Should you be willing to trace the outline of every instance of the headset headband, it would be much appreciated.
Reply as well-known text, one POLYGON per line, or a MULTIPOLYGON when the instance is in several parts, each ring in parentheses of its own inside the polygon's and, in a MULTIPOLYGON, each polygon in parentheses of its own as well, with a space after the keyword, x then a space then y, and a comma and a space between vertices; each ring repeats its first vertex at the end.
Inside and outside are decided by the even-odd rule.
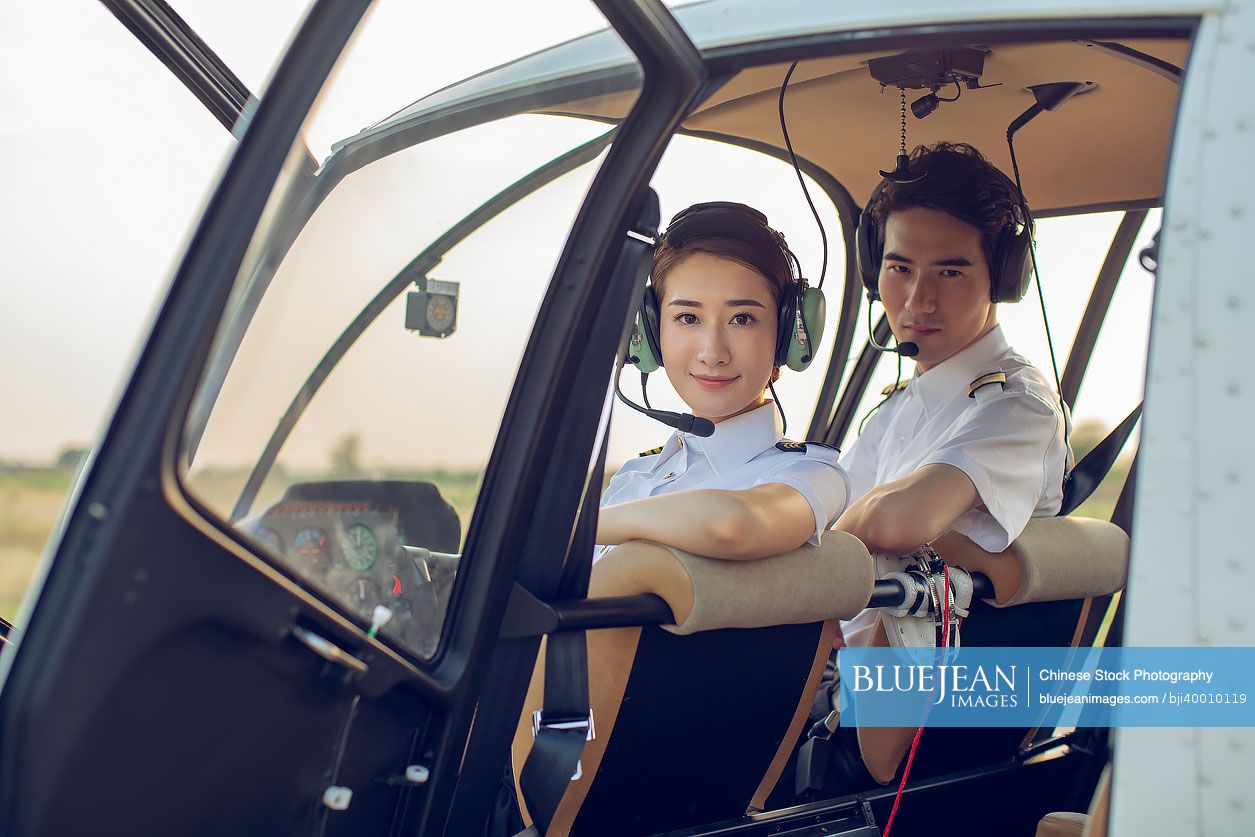
POLYGON ((791 263, 791 256, 782 234, 771 228, 765 215, 752 207, 737 202, 718 201, 696 204, 683 210, 673 217, 662 238, 671 246, 677 249, 696 237, 721 237, 742 240, 748 243, 777 247, 785 253, 786 263, 791 263))

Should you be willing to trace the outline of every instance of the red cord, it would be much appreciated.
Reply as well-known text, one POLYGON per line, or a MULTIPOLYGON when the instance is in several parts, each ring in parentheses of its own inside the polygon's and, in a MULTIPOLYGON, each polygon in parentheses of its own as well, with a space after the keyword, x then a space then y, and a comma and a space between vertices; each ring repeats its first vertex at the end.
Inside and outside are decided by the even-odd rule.
MULTIPOLYGON (((883 833, 883 837, 890 837, 891 831, 899 806, 902 794, 908 779, 919 742, 922 736, 931 706, 931 702, 926 705, 923 719, 913 739, 901 780, 896 793, 891 811, 883 833)), ((948 648, 949 606, 949 584, 948 565, 943 565, 943 574, 944 578, 942 603, 943 613, 942 638, 942 650, 948 648)))

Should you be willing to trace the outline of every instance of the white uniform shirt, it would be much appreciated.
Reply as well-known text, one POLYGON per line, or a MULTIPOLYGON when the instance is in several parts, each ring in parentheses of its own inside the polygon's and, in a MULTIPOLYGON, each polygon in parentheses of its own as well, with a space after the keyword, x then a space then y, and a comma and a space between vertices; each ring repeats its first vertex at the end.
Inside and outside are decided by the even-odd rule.
POLYGON ((845 508, 850 489, 835 449, 807 442, 804 450, 783 450, 775 447, 784 437, 775 404, 769 402, 758 408, 718 423, 712 436, 706 437, 675 431, 658 452, 629 461, 613 476, 600 502, 603 507, 651 496, 692 489, 746 489, 768 483, 781 483, 793 487, 808 501, 815 516, 816 528, 808 542, 818 546, 821 532, 829 527, 845 508))
MULTIPOLYGON (((866 427, 841 461, 849 476, 852 502, 876 486, 905 477, 926 464, 944 463, 964 471, 976 488, 983 507, 966 512, 950 526, 987 551, 997 554, 1017 538, 1031 517, 1053 516, 1061 507, 1063 473, 1072 456, 1065 440, 1065 422, 1051 381, 1008 345, 999 325, 986 335, 948 359, 911 379, 904 389, 892 395, 868 421, 866 427), (982 375, 1001 371, 1006 377, 1005 384, 989 383, 969 395, 969 387, 982 375)), ((874 611, 865 611, 842 627, 849 645, 863 644, 874 620, 874 611)))

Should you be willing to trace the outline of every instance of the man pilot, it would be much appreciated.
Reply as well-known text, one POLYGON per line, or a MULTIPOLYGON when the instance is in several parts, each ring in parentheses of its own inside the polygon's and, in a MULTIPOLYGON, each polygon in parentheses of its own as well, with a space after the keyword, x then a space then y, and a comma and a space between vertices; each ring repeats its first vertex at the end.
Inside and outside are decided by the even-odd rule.
MULTIPOLYGON (((868 291, 879 294, 896 340, 917 346, 915 375, 887 398, 840 461, 849 476, 851 502, 835 526, 857 536, 873 551, 897 554, 910 553, 948 529, 964 535, 989 553, 1001 552, 1020 534, 1030 517, 1055 515, 1061 506, 1064 470, 1070 459, 1064 417, 1052 382, 1010 347, 997 320, 998 303, 1018 301, 1024 294, 1031 271, 1028 238, 1033 233, 1026 205, 1015 185, 970 145, 945 143, 915 149, 910 169, 921 178, 904 184, 887 180, 870 201, 860 230, 867 256, 860 265, 868 291)), ((846 644, 865 644, 876 614, 869 611, 842 626, 846 644)))
MULTIPOLYGON (((851 502, 834 527, 858 536, 873 553, 909 554, 949 529, 961 533, 990 554, 1001 552, 1020 535, 1030 517, 1053 516, 1061 508, 1064 473, 1071 460, 1064 415, 1052 382, 1009 345, 997 320, 998 304, 1022 299, 1031 273, 1029 242, 1033 226, 1024 200, 1013 183, 970 145, 942 142, 912 153, 913 182, 884 181, 870 200, 859 227, 860 273, 871 296, 880 296, 901 355, 910 355, 904 344, 917 346, 915 376, 891 389, 840 462, 848 474, 851 502)), ((840 727, 829 750, 832 766, 823 785, 837 792, 872 783, 853 728, 840 727)), ((873 637, 879 620, 894 621, 870 608, 841 626, 845 645, 882 644, 886 636, 873 637)), ((812 712, 812 720, 834 722, 837 691, 834 653, 812 712)), ((882 772, 890 772, 897 761, 890 759, 882 772)), ((798 791, 807 786, 799 775, 798 791)))

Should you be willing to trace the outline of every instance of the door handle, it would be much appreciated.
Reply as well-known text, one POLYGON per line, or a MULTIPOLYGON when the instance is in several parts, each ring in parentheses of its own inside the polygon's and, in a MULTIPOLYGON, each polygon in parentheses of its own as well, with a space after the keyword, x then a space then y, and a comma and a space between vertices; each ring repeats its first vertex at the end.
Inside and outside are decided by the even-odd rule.
POLYGON ((326 639, 300 626, 292 628, 292 635, 304 645, 320 657, 330 663, 341 666, 359 676, 365 675, 368 671, 368 664, 326 639))

